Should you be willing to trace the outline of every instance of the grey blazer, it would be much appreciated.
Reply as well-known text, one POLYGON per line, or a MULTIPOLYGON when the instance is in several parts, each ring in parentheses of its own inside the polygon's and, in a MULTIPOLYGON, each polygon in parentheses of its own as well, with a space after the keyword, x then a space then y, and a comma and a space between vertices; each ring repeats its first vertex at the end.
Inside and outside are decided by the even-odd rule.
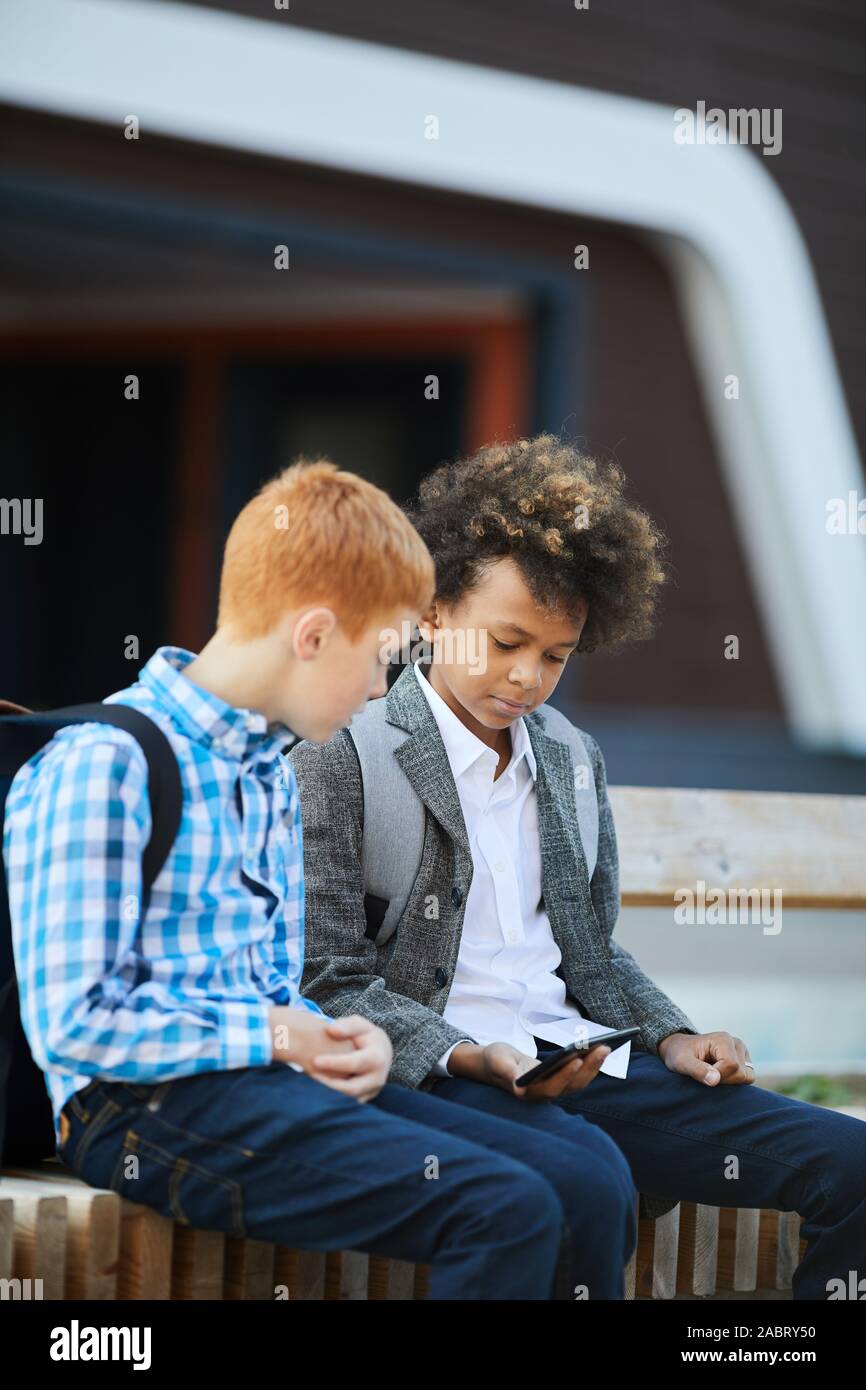
MULTIPOLYGON (((302 811, 305 884, 305 967, 301 989, 332 1017, 359 1013, 382 1027, 393 1043, 394 1059, 389 1081, 429 1090, 433 1063, 465 1034, 442 1019, 457 961, 466 899, 474 868, 456 785, 435 718, 411 668, 406 667, 387 696, 387 719, 410 733, 394 755, 427 810, 422 864, 397 929, 385 945, 377 948, 375 915, 369 921, 361 863, 363 793, 358 758, 346 728, 326 744, 298 743, 288 755, 297 775, 302 811), (438 920, 424 913, 432 894, 439 900, 438 920)), ((640 1027, 639 1046, 652 1053, 671 1031, 699 1032, 689 1018, 649 979, 631 955, 611 938, 620 906, 617 846, 602 754, 594 738, 579 730, 593 763, 599 812, 598 860, 590 882, 577 824, 573 765, 568 747, 547 734, 536 711, 525 719, 536 762, 543 901, 562 959, 559 971, 583 1016, 616 1027, 640 1027)), ((674 1199, 641 1196, 641 1215, 653 1218, 677 1205, 674 1199)))

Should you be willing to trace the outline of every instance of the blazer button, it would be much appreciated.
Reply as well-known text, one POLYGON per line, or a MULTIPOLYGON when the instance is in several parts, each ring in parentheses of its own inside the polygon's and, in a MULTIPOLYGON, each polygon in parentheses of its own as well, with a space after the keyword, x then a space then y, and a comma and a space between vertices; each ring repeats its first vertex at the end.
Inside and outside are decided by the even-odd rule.
POLYGON ((448 983, 448 972, 441 966, 436 969, 434 978, 437 987, 442 988, 448 983))
POLYGON ((459 908, 463 900, 462 890, 456 885, 451 889, 451 900, 454 907, 459 908))

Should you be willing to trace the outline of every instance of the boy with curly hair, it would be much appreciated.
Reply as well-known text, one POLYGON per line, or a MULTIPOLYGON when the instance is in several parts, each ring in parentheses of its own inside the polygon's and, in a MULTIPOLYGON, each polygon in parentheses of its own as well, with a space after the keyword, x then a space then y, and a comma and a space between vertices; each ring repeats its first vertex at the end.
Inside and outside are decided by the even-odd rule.
MULTIPOLYGON (((304 857, 297 785, 283 751, 294 739, 329 740, 370 697, 386 693, 382 630, 415 621, 432 597, 435 570, 427 548, 396 504, 381 489, 325 460, 301 461, 267 484, 236 518, 225 548, 217 630, 198 654, 168 645, 154 652, 135 683, 107 701, 136 709, 161 729, 178 764, 181 804, 177 838, 145 899, 142 860, 154 830, 145 753, 129 731, 97 722, 66 726, 17 773, 7 798, 4 849, 22 1023, 52 1098, 59 1157, 83 1179, 190 1226, 310 1250, 357 1250, 431 1265, 431 1298, 547 1300, 575 1187, 564 1143, 387 1082, 393 1047, 380 1025, 351 1009, 332 1016, 300 993, 304 951, 304 857), (430 1154, 442 1169, 430 1182, 430 1154)), ((617 1256, 628 1259, 636 1236, 632 1225, 617 1256)))
POLYGON ((305 841, 308 942, 303 991, 333 1015, 360 1014, 382 1026, 394 1046, 391 1080, 567 1142, 580 1197, 571 1216, 575 1283, 592 1298, 619 1297, 615 1275, 632 1175, 646 1216, 657 1217, 679 1201, 800 1211, 808 1249, 793 1278, 794 1298, 824 1298, 866 1245, 866 1130, 858 1120, 759 1089, 746 1043, 724 1030, 702 1033, 612 937, 619 908, 617 847, 602 753, 594 739, 547 704, 572 656, 651 635, 658 592, 667 577, 661 533, 648 516, 624 496, 622 471, 548 435, 490 447, 428 476, 409 514, 436 561, 436 593, 419 626, 431 652, 405 668, 386 696, 325 745, 299 744, 291 753, 300 788, 305 841), (630 1027, 640 1030, 632 1045, 595 1049, 546 1079, 521 1087, 516 1081, 548 1052, 578 1037, 630 1027), (389 847, 397 868, 405 856, 408 885, 379 863, 389 847), (369 821, 383 843, 371 854, 369 821), (418 818, 417 860, 408 852, 418 818), (732 1155, 738 1159, 738 1182, 729 1182, 732 1155), (382 881, 396 885, 392 900, 383 898, 382 881))

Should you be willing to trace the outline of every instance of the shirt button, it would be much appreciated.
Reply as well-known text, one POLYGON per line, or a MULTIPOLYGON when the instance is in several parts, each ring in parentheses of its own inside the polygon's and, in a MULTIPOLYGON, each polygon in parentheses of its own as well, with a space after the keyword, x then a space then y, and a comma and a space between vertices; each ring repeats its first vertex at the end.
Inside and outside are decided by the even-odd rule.
POLYGON ((504 862, 500 860, 496 861, 494 866, 497 872, 504 872, 506 866, 504 862))

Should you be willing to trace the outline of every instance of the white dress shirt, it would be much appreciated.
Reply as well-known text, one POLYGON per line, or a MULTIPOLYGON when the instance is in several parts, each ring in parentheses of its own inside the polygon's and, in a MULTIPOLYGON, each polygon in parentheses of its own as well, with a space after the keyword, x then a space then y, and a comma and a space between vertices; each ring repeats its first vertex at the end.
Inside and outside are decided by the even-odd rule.
MULTIPOLYGON (((453 983, 444 1013, 447 1022, 467 1032, 467 1040, 485 1044, 502 1040, 531 1056, 537 1056, 536 1035, 560 1046, 608 1030, 604 1025, 584 1019, 576 1005, 566 997, 566 983, 555 973, 562 959, 543 906, 536 787, 537 766, 524 719, 512 725, 512 756, 504 772, 495 780, 498 754, 468 729, 433 688, 416 661, 414 671, 438 725, 457 788, 473 860, 473 876, 465 906, 462 935, 453 983)), ((622 1077, 626 1076, 631 1043, 624 1043, 606 1058, 601 1069, 622 1077)), ((447 1062, 453 1047, 432 1067, 434 1076, 448 1076, 447 1062)))

